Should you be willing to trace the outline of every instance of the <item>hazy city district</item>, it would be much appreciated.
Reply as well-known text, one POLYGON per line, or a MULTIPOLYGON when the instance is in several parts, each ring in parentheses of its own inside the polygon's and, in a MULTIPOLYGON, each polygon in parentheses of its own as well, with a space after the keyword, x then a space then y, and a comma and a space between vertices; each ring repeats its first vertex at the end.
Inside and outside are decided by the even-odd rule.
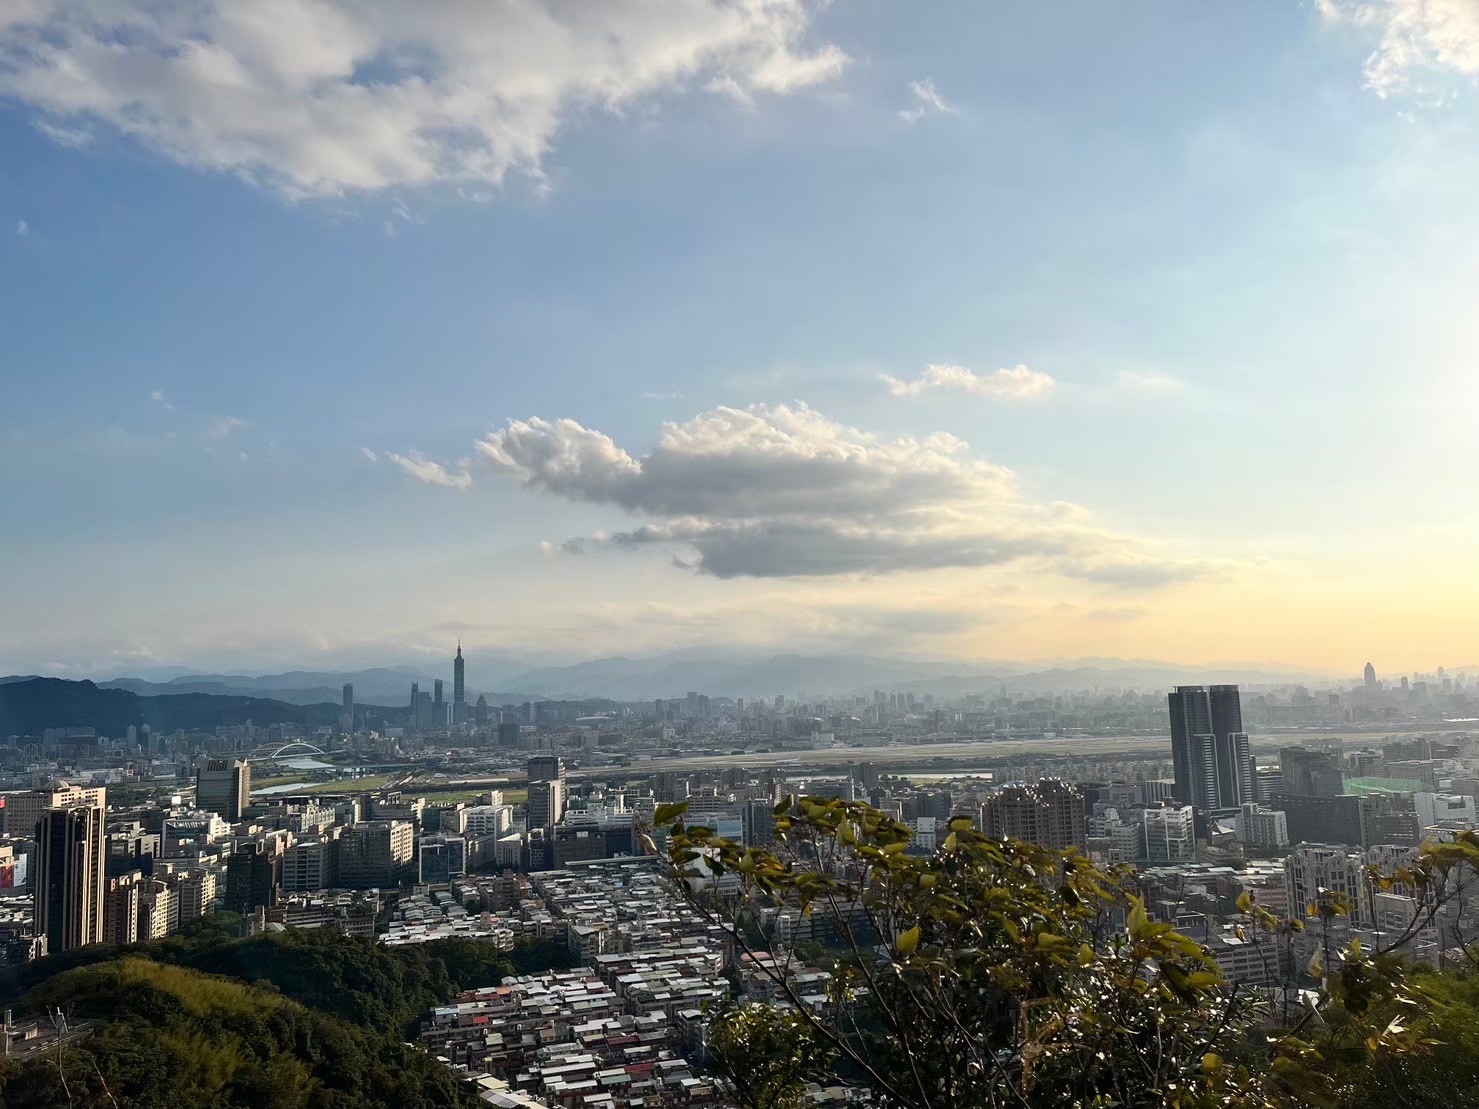
MULTIPOLYGON (((668 879, 658 807, 682 802, 685 821, 750 847, 769 844, 784 796, 861 800, 908 826, 907 855, 931 856, 961 814, 982 831, 1131 867, 1148 915, 1203 944, 1229 983, 1272 999, 1315 984, 1308 967, 1330 930, 1281 940, 1244 930, 1245 893, 1278 917, 1298 916, 1331 890, 1350 896, 1333 938, 1380 947, 1382 934, 1414 929, 1415 893, 1371 886, 1367 867, 1397 868, 1416 858, 1420 844, 1479 827, 1479 687, 1472 672, 1382 675, 1371 665, 1348 683, 1247 685, 1187 682, 1170 689, 1116 688, 1111 670, 1095 688, 1043 694, 1013 689, 1011 679, 975 691, 891 688, 826 696, 713 696, 698 690, 637 702, 602 699, 502 702, 468 688, 460 645, 444 673, 414 677, 399 704, 360 699, 348 680, 334 705, 190 691, 134 680, 103 684, 17 677, 0 684, 0 721, 21 727, 0 746, 0 959, 14 995, 34 962, 100 944, 194 943, 203 935, 281 937, 310 931, 373 940, 389 951, 470 940, 509 975, 449 985, 409 1016, 420 1048, 464 1088, 501 1107, 730 1105, 734 1093, 707 1065, 707 1021, 730 1000, 829 1006, 829 962, 842 943, 838 918, 782 904, 764 912, 750 945, 693 904, 668 879), (784 965, 787 996, 764 968, 784 965)), ((50 1007, 6 1015, 5 1053, 23 1060, 96 1035, 101 1026, 50 1007)), ((1416 926, 1408 953, 1436 966, 1458 956, 1464 900, 1416 926)), ((862 1092, 842 1086, 813 1093, 847 1100, 862 1092)))

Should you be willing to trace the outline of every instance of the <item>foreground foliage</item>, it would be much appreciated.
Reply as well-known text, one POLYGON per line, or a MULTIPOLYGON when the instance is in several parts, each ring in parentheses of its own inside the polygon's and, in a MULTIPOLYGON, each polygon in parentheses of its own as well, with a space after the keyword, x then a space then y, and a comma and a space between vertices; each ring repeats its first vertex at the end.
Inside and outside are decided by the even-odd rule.
MULTIPOLYGON (((901 1109, 1080 1107, 1087 1109, 1261 1109, 1471 1104, 1479 1062, 1479 983, 1464 975, 1414 972, 1397 951, 1326 946, 1303 995, 1291 988, 1275 1004, 1255 990, 1229 985, 1200 944, 1148 916, 1127 870, 1100 870, 1078 854, 988 838, 960 815, 932 854, 910 851, 911 829, 864 804, 834 799, 787 799, 775 809, 775 843, 749 848, 682 821, 683 805, 658 809, 674 879, 694 905, 732 933, 739 949, 753 953, 755 934, 781 910, 826 923, 839 940, 828 996, 821 1005, 798 996, 788 963, 760 962, 785 1008, 754 1004, 733 1007, 715 1020, 710 1044, 715 1063, 749 1109, 795 1109, 810 1082, 861 1085, 879 1105, 901 1109)), ((1431 920, 1462 875, 1479 873, 1479 840, 1467 833, 1454 843, 1429 847, 1398 879, 1420 893, 1419 908, 1431 920)), ((1278 921, 1245 896, 1239 907, 1246 928, 1287 944, 1306 921, 1278 921)), ((1350 905, 1322 893, 1308 923, 1328 935, 1350 905)))

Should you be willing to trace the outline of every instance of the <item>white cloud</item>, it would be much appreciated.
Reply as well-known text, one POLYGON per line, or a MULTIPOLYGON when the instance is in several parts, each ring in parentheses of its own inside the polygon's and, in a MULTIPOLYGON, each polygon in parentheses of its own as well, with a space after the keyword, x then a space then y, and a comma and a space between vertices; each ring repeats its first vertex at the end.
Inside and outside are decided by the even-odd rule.
POLYGON ((1479 78, 1479 0, 1316 0, 1319 12, 1327 22, 1352 24, 1378 35, 1377 47, 1364 64, 1367 86, 1383 97, 1410 91, 1415 75, 1425 71, 1446 71, 1479 78))
POLYGON ((952 364, 930 364, 919 377, 911 381, 905 381, 886 375, 881 375, 893 396, 915 397, 927 391, 941 390, 966 392, 974 395, 1001 400, 1026 400, 1044 397, 1054 389, 1055 381, 1050 375, 1029 369, 1026 365, 1000 369, 990 374, 978 374, 966 367, 952 364))
POLYGON ((965 443, 947 434, 889 440, 837 423, 807 406, 718 407, 681 424, 667 422, 653 451, 636 458, 603 434, 571 420, 512 420, 477 444, 482 463, 533 490, 575 501, 615 506, 644 521, 631 531, 567 540, 559 549, 575 554, 594 546, 633 547, 661 544, 693 551, 698 571, 722 578, 813 576, 986 566, 1028 560, 1062 575, 1110 585, 1145 588, 1200 576, 1216 569, 1211 564, 1168 557, 1140 541, 1093 525, 1084 510, 1062 502, 1041 505, 1024 498, 1010 469, 971 458, 965 443))
POLYGON ((375 451, 367 447, 361 447, 359 448, 361 455, 369 461, 374 462, 378 461, 378 457, 375 451))
POLYGON ((931 80, 911 82, 910 89, 916 103, 912 107, 900 110, 897 115, 908 124, 916 123, 929 114, 954 114, 958 109, 940 94, 931 80))
POLYGON ((79 149, 90 145, 94 138, 93 133, 86 128, 70 128, 57 125, 44 120, 38 120, 33 123, 36 130, 60 146, 71 149, 79 149))
POLYGON ((385 457, 411 476, 424 483, 464 491, 471 486, 472 477, 466 468, 454 470, 426 457, 418 451, 411 451, 406 456, 386 451, 385 457))
POLYGON ((226 416, 215 419, 210 428, 210 437, 214 439, 224 439, 228 437, 237 429, 248 426, 248 421, 234 416, 226 416))
POLYGON ((1173 376, 1157 372, 1121 371, 1115 375, 1113 386, 1116 390, 1133 393, 1154 394, 1164 394, 1185 393, 1189 388, 1186 382, 1173 376))
POLYGON ((406 3, 401 0, 187 0, 175 4, 152 0, 43 0, 2 16, 6 43, 0 49, 0 92, 44 112, 49 127, 99 120, 191 168, 233 172, 293 197, 331 197, 351 192, 443 182, 498 185, 511 170, 537 178, 561 131, 590 109, 618 112, 644 97, 701 86, 727 87, 749 100, 759 94, 786 95, 837 77, 849 60, 835 45, 811 42, 811 0, 602 0, 598 2, 406 3))
POLYGON ((172 411, 175 407, 168 399, 164 390, 160 389, 156 389, 151 392, 150 397, 151 401, 159 405, 166 410, 172 411))
POLYGON ((28 222, 21 218, 17 223, 15 229, 16 236, 24 236, 28 235, 30 230, 28 222))

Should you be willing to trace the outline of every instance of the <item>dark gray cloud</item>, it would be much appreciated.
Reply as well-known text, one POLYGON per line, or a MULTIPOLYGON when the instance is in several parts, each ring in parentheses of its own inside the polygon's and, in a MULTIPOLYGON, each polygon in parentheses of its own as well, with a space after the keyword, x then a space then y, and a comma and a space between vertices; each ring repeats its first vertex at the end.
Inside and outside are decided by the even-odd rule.
POLYGON ((628 531, 565 542, 564 549, 577 553, 597 544, 629 548, 659 545, 691 551, 696 570, 718 577, 798 577, 876 574, 1033 561, 1056 573, 1102 584, 1144 589, 1196 577, 1212 570, 1208 564, 1166 557, 1142 542, 1094 525, 1086 511, 1066 503, 1037 504, 1024 497, 1011 470, 972 458, 965 443, 949 435, 886 440, 836 422, 803 405, 714 409, 682 424, 667 424, 651 453, 635 458, 606 435, 571 420, 512 420, 477 444, 478 457, 488 468, 521 481, 526 488, 574 501, 615 506, 644 521, 628 531))

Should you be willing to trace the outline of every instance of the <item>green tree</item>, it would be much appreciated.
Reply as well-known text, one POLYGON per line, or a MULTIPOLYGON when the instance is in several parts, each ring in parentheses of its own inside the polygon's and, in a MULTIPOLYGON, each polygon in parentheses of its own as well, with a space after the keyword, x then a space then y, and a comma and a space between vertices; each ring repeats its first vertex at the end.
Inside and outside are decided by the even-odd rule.
MULTIPOLYGON (((696 908, 731 933, 738 948, 753 953, 751 922, 782 910, 830 920, 844 942, 824 1005, 797 995, 789 961, 757 963, 789 1006, 781 1017, 764 1005, 735 1006, 714 1021, 714 1063, 749 1109, 790 1107, 808 1081, 824 1079, 864 1085, 880 1105, 905 1109, 1077 1107, 1100 1109, 1253 1109, 1321 1103, 1331 1094, 1331 1067, 1348 1068, 1335 1085, 1356 1092, 1365 1077, 1351 1068, 1408 1064, 1431 1046, 1390 1010, 1424 1011, 1425 995, 1409 987, 1407 969, 1396 952, 1327 945, 1316 994, 1286 1025, 1253 991, 1228 984, 1200 944, 1148 916, 1125 869, 1101 870, 1077 853, 985 837, 968 817, 956 816, 933 854, 910 851, 911 829, 864 804, 835 799, 787 799, 777 808, 774 844, 749 848, 682 821, 683 806, 662 806, 656 822, 669 830, 668 860, 674 880, 696 908), (731 887, 731 897, 713 897, 715 884, 731 887)), ((1434 912, 1456 869, 1479 860, 1479 840, 1431 851, 1400 880, 1429 893, 1416 915, 1434 912)), ((1304 923, 1277 920, 1248 901, 1241 906, 1251 928, 1267 928, 1286 943, 1304 923)), ((1315 919, 1327 932, 1346 908, 1323 895, 1315 919)))

